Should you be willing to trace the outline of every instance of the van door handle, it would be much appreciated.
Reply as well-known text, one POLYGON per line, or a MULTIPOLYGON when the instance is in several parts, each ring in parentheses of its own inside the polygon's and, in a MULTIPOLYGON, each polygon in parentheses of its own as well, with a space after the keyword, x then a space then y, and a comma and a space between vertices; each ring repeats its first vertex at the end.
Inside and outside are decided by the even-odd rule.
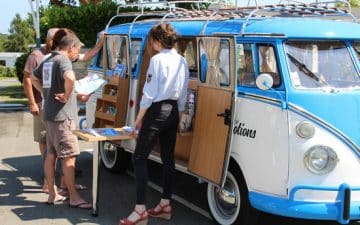
POLYGON ((225 109, 225 112, 224 113, 220 113, 216 115, 219 117, 224 117, 224 124, 226 125, 230 125, 231 123, 231 110, 229 109, 225 109))

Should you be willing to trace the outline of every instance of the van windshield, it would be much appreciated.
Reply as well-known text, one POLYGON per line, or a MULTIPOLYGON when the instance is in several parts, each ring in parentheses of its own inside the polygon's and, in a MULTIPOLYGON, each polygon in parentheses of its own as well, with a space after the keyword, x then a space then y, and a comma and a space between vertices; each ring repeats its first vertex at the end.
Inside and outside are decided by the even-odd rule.
POLYGON ((285 43, 286 55, 290 73, 291 81, 295 88, 321 88, 326 87, 339 89, 348 88, 360 88, 360 77, 349 52, 344 42, 336 41, 289 41, 285 43))

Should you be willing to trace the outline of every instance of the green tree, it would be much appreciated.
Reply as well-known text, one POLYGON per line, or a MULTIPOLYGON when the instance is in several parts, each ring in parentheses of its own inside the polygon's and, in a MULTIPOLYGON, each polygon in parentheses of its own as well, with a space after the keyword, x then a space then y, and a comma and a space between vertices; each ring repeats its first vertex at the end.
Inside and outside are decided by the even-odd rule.
POLYGON ((360 5, 360 0, 350 0, 349 2, 352 7, 359 7, 360 5))
POLYGON ((24 54, 17 58, 16 62, 15 63, 15 72, 18 79, 20 83, 23 83, 23 70, 25 66, 26 61, 31 52, 25 52, 24 54))
POLYGON ((5 41, 6 41, 8 35, 4 34, 0 34, 0 52, 1 52, 5 51, 4 46, 3 46, 5 41))
MULTIPOLYGON (((42 40, 45 40, 45 35, 48 29, 54 27, 63 27, 68 28, 73 30, 84 44, 88 47, 92 47, 96 41, 97 33, 103 30, 109 20, 112 16, 116 15, 117 8, 117 4, 110 0, 104 0, 99 3, 82 4, 78 7, 70 6, 61 6, 63 7, 52 6, 45 8, 41 11, 40 26, 40 31, 42 35, 42 40)), ((131 21, 131 18, 129 18, 125 21, 127 22, 131 21)))
POLYGON ((22 19, 18 13, 15 17, 12 21, 10 26, 9 33, 10 33, 7 39, 4 41, 3 46, 5 51, 22 52, 23 52, 27 51, 29 44, 31 44, 35 42, 33 26, 32 26, 30 14, 28 18, 29 19, 23 20, 22 19))

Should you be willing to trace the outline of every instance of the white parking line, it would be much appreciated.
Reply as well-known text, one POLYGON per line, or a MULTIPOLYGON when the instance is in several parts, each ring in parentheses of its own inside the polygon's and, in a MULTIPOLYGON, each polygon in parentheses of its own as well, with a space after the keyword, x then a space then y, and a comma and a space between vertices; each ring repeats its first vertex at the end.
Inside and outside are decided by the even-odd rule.
MULTIPOLYGON (((188 208, 194 211, 211 220, 212 220, 212 218, 209 212, 197 206, 183 198, 177 195, 173 194, 172 199, 178 202, 188 208)), ((150 181, 149 180, 148 185, 149 187, 161 193, 162 193, 162 188, 154 183, 150 181)), ((134 173, 127 171, 127 174, 133 177, 135 176, 134 173)))
MULTIPOLYGON (((209 212, 197 206, 183 198, 177 195, 173 194, 172 199, 183 205, 188 208, 209 219, 212 220, 212 218, 209 212)), ((149 180, 148 185, 149 187, 161 193, 162 193, 162 188, 154 183, 150 181, 149 180)), ((81 151, 83 151, 93 154, 93 149, 85 149, 81 151)), ((134 173, 127 171, 127 174, 133 177, 135 177, 134 173)))

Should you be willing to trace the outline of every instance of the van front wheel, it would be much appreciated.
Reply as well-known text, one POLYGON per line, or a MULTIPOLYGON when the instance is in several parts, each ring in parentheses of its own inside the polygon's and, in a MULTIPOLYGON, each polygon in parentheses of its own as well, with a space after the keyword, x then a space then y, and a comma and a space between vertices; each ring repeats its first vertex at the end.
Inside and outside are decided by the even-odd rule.
POLYGON ((248 199, 248 192, 244 181, 241 176, 240 172, 235 169, 230 169, 227 174, 225 184, 222 190, 218 187, 208 182, 207 195, 208 203, 211 214, 213 218, 218 224, 225 225, 230 225, 234 224, 243 225, 256 224, 258 215, 255 211, 250 205, 248 199))
POLYGON ((112 172, 123 173, 125 172, 130 162, 131 158, 131 153, 127 152, 122 148, 121 148, 110 142, 106 141, 103 141, 100 146, 100 150, 101 160, 106 169, 112 172))

